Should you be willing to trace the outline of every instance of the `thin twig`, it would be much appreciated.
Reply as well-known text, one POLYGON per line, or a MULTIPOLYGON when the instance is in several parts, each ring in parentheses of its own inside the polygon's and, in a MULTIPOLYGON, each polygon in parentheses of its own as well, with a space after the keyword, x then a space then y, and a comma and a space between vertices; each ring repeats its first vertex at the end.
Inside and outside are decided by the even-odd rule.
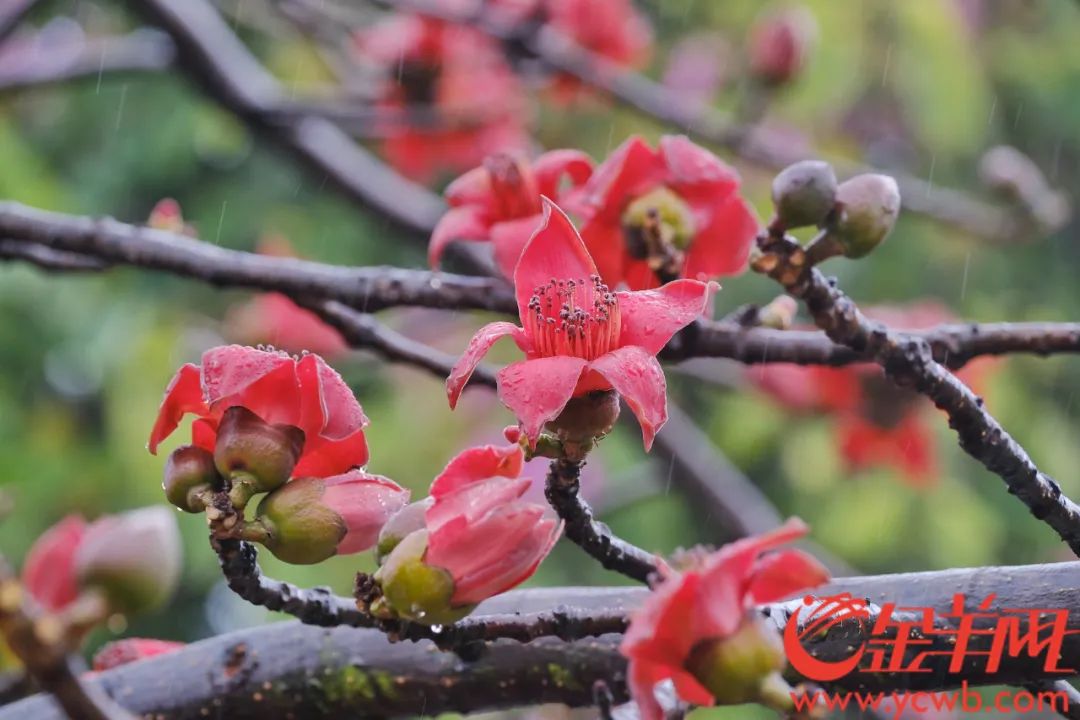
POLYGON ((2 43, 14 32, 25 17, 41 0, 6 0, 0 8, 0 43, 2 43))
POLYGON ((1036 518, 1048 524, 1076 553, 1080 555, 1080 507, 1067 497, 1054 479, 1040 471, 1025 451, 986 410, 981 399, 942 365, 934 361, 930 345, 922 337, 896 332, 864 316, 852 300, 818 270, 801 264, 806 255, 795 240, 785 237, 761 236, 758 243, 764 255, 753 264, 755 268, 780 282, 791 295, 804 301, 816 324, 834 341, 871 356, 884 368, 886 374, 901 387, 910 387, 930 398, 938 408, 946 412, 964 450, 1005 481, 1009 491, 1020 499, 1036 518))
POLYGON ((647 583, 657 571, 656 556, 613 535, 608 527, 594 518, 592 510, 579 493, 580 463, 563 459, 556 459, 551 462, 545 490, 548 501, 565 524, 564 531, 565 536, 580 547, 607 569, 615 571, 643 583, 647 583))

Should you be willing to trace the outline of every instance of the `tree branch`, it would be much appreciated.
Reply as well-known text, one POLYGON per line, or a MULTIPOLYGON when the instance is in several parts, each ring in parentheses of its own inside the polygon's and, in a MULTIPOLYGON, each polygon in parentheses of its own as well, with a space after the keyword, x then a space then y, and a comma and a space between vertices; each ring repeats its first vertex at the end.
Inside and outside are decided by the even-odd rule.
POLYGON ((4 42, 17 28, 26 15, 41 1, 39 0, 5 0, 4 5, 0 9, 0 43, 4 42))
POLYGON ((564 535, 596 560, 606 569, 615 571, 646 584, 657 571, 656 559, 654 555, 625 541, 611 533, 608 527, 594 518, 592 510, 579 493, 580 463, 563 459, 556 459, 551 462, 545 490, 548 501, 565 524, 564 535))
POLYGON ((963 449, 1004 480, 1010 493, 1016 495, 1028 508, 1033 516, 1051 526, 1076 554, 1080 554, 1080 507, 1067 497, 1054 479, 1040 471, 1025 451, 984 408, 983 401, 946 368, 934 361, 930 346, 924 338, 894 331, 864 316, 852 300, 818 270, 804 266, 805 254, 800 245, 792 238, 763 236, 758 240, 763 256, 752 262, 754 269, 776 279, 793 296, 804 301, 815 322, 832 340, 873 357, 897 385, 914 389, 930 398, 938 408, 946 413, 963 449))

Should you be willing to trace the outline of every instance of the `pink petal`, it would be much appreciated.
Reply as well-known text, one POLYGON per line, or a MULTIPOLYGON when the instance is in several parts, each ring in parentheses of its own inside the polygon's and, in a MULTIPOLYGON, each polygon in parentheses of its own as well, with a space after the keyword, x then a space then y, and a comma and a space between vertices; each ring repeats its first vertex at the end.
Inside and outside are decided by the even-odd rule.
POLYGON ((323 478, 341 473, 366 464, 369 458, 369 451, 364 432, 361 428, 349 436, 335 440, 330 440, 317 435, 305 440, 303 452, 293 471, 293 477, 314 477, 323 478))
POLYGON ((757 219, 752 210, 739 195, 732 193, 724 202, 714 209, 710 224, 696 233, 689 249, 683 274, 687 278, 705 280, 741 273, 746 267, 751 247, 760 227, 757 219))
POLYGON ((318 355, 306 354, 297 364, 296 372, 305 406, 302 428, 307 433, 314 431, 330 440, 338 440, 351 436, 357 431, 367 426, 369 422, 354 394, 342 377, 318 355))
POLYGON ((445 189, 443 194, 449 204, 453 207, 469 205, 480 206, 476 209, 487 211, 495 204, 492 196, 491 175, 485 166, 479 166, 464 173, 450 183, 445 189))
POLYGON ((136 661, 172 652, 184 647, 186 643, 146 638, 126 638, 105 644, 94 656, 92 662, 93 671, 100 672, 136 661))
POLYGON ((770 603, 781 600, 800 592, 823 584, 831 578, 828 570, 812 556, 800 550, 792 549, 774 552, 761 559, 754 567, 754 572, 748 590, 752 604, 770 603))
POLYGON ((487 240, 489 236, 489 226, 485 211, 474 205, 450 208, 441 218, 434 229, 428 246, 428 264, 434 269, 438 269, 443 254, 447 246, 455 241, 478 241, 487 240))
POLYGON ((528 217, 499 222, 492 225, 490 235, 494 251, 495 262, 500 271, 505 277, 512 278, 524 248, 533 234, 541 224, 544 218, 540 213, 528 217))
POLYGON ((632 697, 638 706, 641 720, 664 720, 665 714, 663 709, 656 699, 654 689, 657 683, 669 677, 672 670, 647 661, 631 659, 628 671, 628 682, 632 697))
POLYGON ((189 363, 181 367, 168 385, 149 439, 148 450, 155 455, 158 445, 175 430, 185 413, 207 414, 209 410, 204 400, 199 367, 189 363))
POLYGON ((438 498, 425 512, 425 524, 430 532, 437 533, 442 526, 459 518, 464 518, 470 523, 477 522, 486 515, 520 498, 532 484, 532 480, 528 478, 491 477, 482 481, 478 481, 438 498))
POLYGON ((35 601, 48 611, 57 612, 77 599, 79 590, 75 565, 75 556, 85 536, 87 525, 79 515, 69 515, 43 533, 34 543, 27 555, 22 574, 22 582, 35 601))
POLYGON ((732 188, 738 184, 739 177, 736 171, 717 157, 714 153, 694 143, 684 135, 665 135, 660 139, 658 151, 669 172, 669 182, 673 184, 697 184, 701 183, 720 184, 732 188))
POLYGON ((589 369, 603 376, 627 403, 641 425, 645 450, 650 450, 656 432, 667 422, 666 380, 662 368, 656 358, 649 351, 633 345, 619 348, 592 361, 589 369))
POLYGON ((515 270, 514 281, 520 317, 526 318, 528 302, 536 289, 554 279, 586 279, 596 273, 596 267, 577 231, 565 213, 549 199, 543 197, 543 212, 542 223, 526 244, 515 270))
POLYGON ((326 478, 322 501, 341 516, 348 531, 336 549, 339 555, 351 554, 369 549, 376 544, 380 531, 390 517, 408 503, 410 493, 389 479, 382 476, 368 474, 359 469, 344 474, 326 478))
POLYGON ((666 172, 658 153, 652 150, 640 136, 633 136, 628 139, 597 167, 589 181, 583 187, 582 202, 591 211, 590 216, 598 218, 607 223, 618 224, 625 206, 636 197, 650 190, 662 182, 666 172))
POLYGON ((503 337, 520 335, 524 332, 511 322, 498 321, 483 326, 472 338, 462 355, 452 369, 446 383, 446 391, 451 410, 455 408, 460 395, 473 372, 482 359, 489 351, 492 345, 503 337))
POLYGON ((300 424, 300 388, 296 376, 296 361, 284 352, 260 350, 245 346, 231 345, 213 348, 204 353, 202 360, 202 383, 206 401, 212 411, 218 416, 231 406, 242 405, 269 423, 300 424))
POLYGON ((519 445, 497 446, 493 444, 464 450, 452 459, 432 483, 429 494, 438 499, 475 483, 495 477, 515 478, 520 475, 524 461, 524 453, 519 445))
POLYGON ((629 257, 625 245, 621 227, 617 221, 613 222, 597 217, 583 222, 581 235, 602 279, 609 287, 614 288, 624 281, 626 261, 629 257))
POLYGON ((588 364, 584 359, 566 356, 556 356, 516 362, 500 370, 497 375, 499 398, 516 415, 529 442, 534 445, 544 425, 558 416, 574 394, 577 385, 588 364))
POLYGON ((560 184, 564 176, 568 176, 571 187, 580 185, 588 180, 593 171, 593 162, 591 157, 582 151, 570 149, 561 149, 548 152, 541 155, 533 162, 533 168, 540 194, 557 199, 561 190, 560 184))
POLYGON ((659 352, 676 333, 702 315, 708 307, 713 291, 718 287, 714 284, 684 279, 671 282, 655 290, 624 292, 617 293, 621 319, 620 346, 638 346, 653 355, 659 352))

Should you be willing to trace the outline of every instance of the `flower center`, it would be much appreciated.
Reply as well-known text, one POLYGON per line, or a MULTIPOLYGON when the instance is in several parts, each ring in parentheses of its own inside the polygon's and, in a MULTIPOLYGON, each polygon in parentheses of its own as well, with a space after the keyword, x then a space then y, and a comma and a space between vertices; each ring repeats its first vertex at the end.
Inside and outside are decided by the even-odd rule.
POLYGON ((605 354, 618 346, 621 320, 617 296, 603 283, 598 275, 592 275, 587 279, 551 280, 546 284, 535 288, 528 304, 528 311, 523 319, 524 326, 533 342, 533 353, 539 357, 570 356, 591 360, 605 354))
POLYGON ((694 223, 691 209, 677 194, 662 186, 637 198, 628 205, 622 216, 623 237, 629 254, 635 258, 648 261, 650 268, 659 275, 677 277, 681 272, 685 257, 685 251, 692 242, 694 234, 694 223))

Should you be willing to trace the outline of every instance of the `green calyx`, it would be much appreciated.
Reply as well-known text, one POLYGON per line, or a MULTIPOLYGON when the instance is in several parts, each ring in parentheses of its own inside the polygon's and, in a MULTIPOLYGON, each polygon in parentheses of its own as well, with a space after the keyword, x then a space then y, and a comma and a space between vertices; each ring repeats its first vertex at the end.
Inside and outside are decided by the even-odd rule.
POLYGON ((411 534, 425 528, 425 513, 434 500, 430 497, 407 505, 389 518, 380 531, 375 552, 376 562, 381 566, 402 540, 411 534))
POLYGON ((162 486, 169 502, 183 511, 194 513, 202 512, 206 508, 208 496, 221 486, 223 482, 216 469, 213 455, 204 449, 187 444, 177 449, 170 454, 166 462, 162 486))
POLYGON ((338 545, 345 536, 347 527, 342 517, 320 501, 326 486, 320 479, 304 478, 289 481, 266 496, 259 504, 254 522, 248 524, 254 526, 247 534, 249 539, 261 541, 277 558, 292 564, 316 564, 336 554, 338 545))
POLYGON ((771 705, 775 701, 774 692, 777 680, 783 682, 780 672, 784 669, 786 662, 781 638, 777 632, 756 616, 748 616, 731 636, 701 641, 693 648, 685 663, 685 667, 715 698, 718 705, 733 705, 754 702, 766 702, 771 705))
POLYGON ((475 605, 453 607, 454 580, 445 569, 426 564, 423 559, 427 546, 428 534, 426 530, 419 530, 410 534, 399 542, 374 576, 382 588, 382 601, 396 616, 427 625, 444 625, 458 621, 471 613, 475 605))
POLYGON ((269 424, 244 407, 236 406, 226 410, 219 425, 213 459, 219 473, 230 479, 232 485, 240 488, 232 499, 236 507, 243 507, 252 495, 273 490, 288 480, 303 450, 304 433, 294 426, 269 424))

